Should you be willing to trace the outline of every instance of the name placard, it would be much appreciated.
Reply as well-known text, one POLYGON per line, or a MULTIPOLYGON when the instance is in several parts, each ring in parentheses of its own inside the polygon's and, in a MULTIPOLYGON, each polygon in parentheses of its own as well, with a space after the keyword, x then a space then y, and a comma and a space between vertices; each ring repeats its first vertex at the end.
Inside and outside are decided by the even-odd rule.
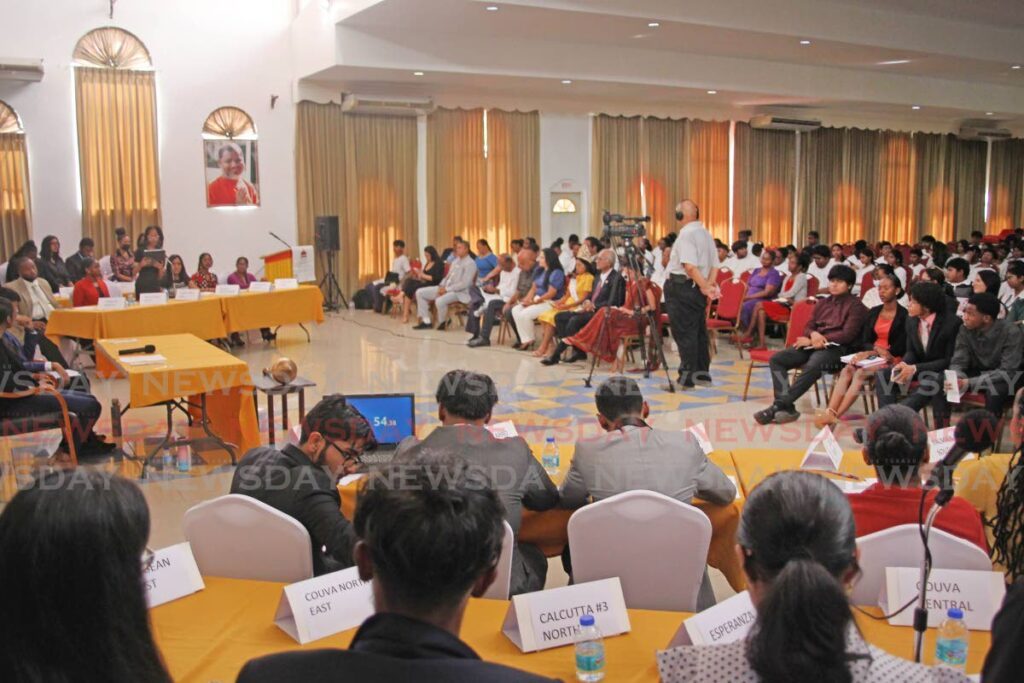
POLYGON ((263 293, 270 292, 273 286, 272 283, 264 281, 257 281, 250 283, 248 291, 256 293, 256 292, 263 293))
POLYGON ((709 438, 705 427, 703 423, 697 423, 684 431, 691 433, 696 439, 704 454, 708 455, 714 450, 709 438))
POLYGON ((756 620, 756 611, 746 590, 689 618, 684 621, 666 648, 671 648, 684 645, 704 645, 723 644, 743 639, 756 620))
POLYGON ((296 289, 298 286, 298 280, 295 278, 279 278, 274 281, 274 290, 283 290, 296 289))
POLYGON ((618 577, 515 596, 510 605, 501 630, 523 652, 538 651, 573 643, 579 633, 579 620, 582 615, 590 614, 594 616, 596 626, 604 637, 630 632, 630 623, 618 577))
POLYGON ((184 288, 176 290, 175 300, 179 301, 199 301, 201 293, 199 289, 191 288, 184 288))
POLYGON ((98 300, 97 307, 101 310, 109 310, 124 309, 126 306, 126 300, 121 296, 113 296, 109 297, 100 297, 98 300))
POLYGON ((944 375, 946 390, 946 396, 947 402, 959 404, 961 401, 961 395, 959 385, 959 380, 956 371, 952 370, 945 370, 944 375))
POLYGON ((359 576, 357 567, 347 569, 306 580, 285 586, 275 617, 275 624, 298 642, 303 645, 357 626, 374 613, 371 583, 362 581, 359 576))
POLYGON ((513 438, 519 436, 518 432, 513 422, 509 420, 485 425, 485 428, 497 439, 502 439, 513 438))
POLYGON ((205 585, 188 542, 184 542, 154 552, 153 560, 144 573, 144 587, 147 603, 150 608, 184 597, 204 589, 205 585))
MULTIPOLYGON (((926 606, 929 613, 929 626, 936 626, 946 617, 947 609, 956 608, 963 610, 965 623, 969 630, 991 630, 992 620, 1002 601, 1005 591, 1005 582, 1002 574, 997 572, 943 569, 932 569, 928 580, 926 606)), ((920 570, 916 568, 900 568, 886 567, 886 578, 879 599, 879 605, 886 614, 894 612, 916 596, 919 590, 920 570)), ((908 609, 888 621, 891 625, 904 626, 913 626, 913 609, 908 609)))
MULTIPOLYGON (((944 459, 955 444, 955 427, 949 427, 944 429, 939 429, 928 432, 929 458, 929 462, 933 463, 944 459)), ((976 457, 974 453, 969 453, 961 460, 970 460, 976 457)))
POLYGON ((838 472, 843 456, 843 451, 830 428, 826 426, 817 434, 811 442, 800 465, 800 469, 822 470, 832 472, 838 472))
POLYGON ((74 287, 67 287, 63 286, 58 288, 58 296, 62 298, 71 299, 73 295, 74 287))
POLYGON ((157 292, 155 293, 144 293, 139 296, 139 304, 144 306, 149 305, 159 305, 167 303, 167 292, 157 292))
POLYGON ((225 296, 237 296, 240 290, 240 286, 231 284, 218 284, 215 288, 215 294, 225 296))

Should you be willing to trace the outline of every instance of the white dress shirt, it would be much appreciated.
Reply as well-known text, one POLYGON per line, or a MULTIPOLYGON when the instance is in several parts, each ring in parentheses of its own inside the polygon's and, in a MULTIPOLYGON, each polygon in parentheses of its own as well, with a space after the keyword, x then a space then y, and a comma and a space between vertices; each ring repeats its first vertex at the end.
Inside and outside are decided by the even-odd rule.
POLYGON ((682 227, 672 248, 667 269, 668 274, 687 275, 683 264, 687 263, 697 267, 704 278, 708 278, 712 268, 718 267, 717 249, 713 238, 700 221, 691 221, 682 227))
POLYGON ((27 288, 32 300, 32 308, 31 319, 38 320, 48 319, 54 309, 40 286, 38 277, 31 282, 26 281, 27 288))
POLYGON ((391 266, 391 272, 394 272, 398 274, 400 280, 404 279, 411 269, 410 262, 408 258, 404 253, 394 259, 391 266))
POLYGON ((741 259, 734 255, 729 257, 722 263, 721 267, 729 269, 733 274, 737 276, 754 269, 760 268, 760 258, 754 256, 748 252, 746 256, 741 259))

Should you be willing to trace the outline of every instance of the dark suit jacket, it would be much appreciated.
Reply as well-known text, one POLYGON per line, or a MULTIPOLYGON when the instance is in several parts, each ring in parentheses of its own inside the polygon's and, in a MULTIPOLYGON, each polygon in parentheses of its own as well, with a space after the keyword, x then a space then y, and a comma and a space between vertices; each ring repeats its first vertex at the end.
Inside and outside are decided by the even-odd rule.
POLYGON ((355 536, 351 523, 342 515, 340 496, 335 483, 325 470, 313 463, 302 450, 293 445, 287 445, 280 451, 271 446, 253 448, 239 462, 232 480, 230 492, 250 496, 294 518, 306 528, 311 537, 314 571, 317 576, 353 565, 352 552, 355 536))
POLYGON ((20 356, 6 344, 0 342, 0 392, 11 393, 25 390, 36 386, 37 382, 31 377, 31 373, 25 366, 20 356))
POLYGON ((941 372, 948 368, 962 322, 954 313, 944 311, 937 314, 929 336, 927 349, 922 348, 918 327, 920 322, 918 318, 908 316, 906 323, 906 350, 902 361, 909 365, 915 365, 919 371, 941 372))
POLYGON ((80 252, 76 252, 65 260, 65 266, 71 282, 77 282, 85 276, 84 267, 84 258, 80 252))
POLYGON ((992 624, 992 639, 991 648, 985 660, 982 674, 985 682, 1006 683, 1020 680, 1021 671, 1024 666, 1024 654, 1020 646, 1024 639, 1024 579, 1019 579, 1008 588, 1001 608, 996 614, 992 624))
POLYGON ((473 650, 452 634, 430 624, 396 614, 382 613, 368 618, 357 632, 348 650, 332 649, 281 653, 252 660, 245 665, 237 679, 238 683, 305 683, 309 681, 321 681, 325 683, 406 683, 420 681, 434 683, 551 683, 555 680, 481 660, 473 650))
MULTIPOLYGON (((899 357, 904 355, 906 349, 907 331, 907 321, 909 317, 906 309, 902 305, 897 305, 897 312, 890 328, 888 341, 890 353, 895 356, 899 357)), ((864 323, 862 344, 864 350, 872 350, 878 338, 874 328, 883 309, 883 305, 872 307, 868 312, 864 323)))
POLYGON ((600 274, 595 275, 594 289, 592 291, 590 297, 595 309, 607 306, 611 306, 616 307, 624 305, 626 289, 626 285, 621 275, 617 271, 613 270, 609 272, 606 283, 598 290, 598 285, 600 281, 600 274))

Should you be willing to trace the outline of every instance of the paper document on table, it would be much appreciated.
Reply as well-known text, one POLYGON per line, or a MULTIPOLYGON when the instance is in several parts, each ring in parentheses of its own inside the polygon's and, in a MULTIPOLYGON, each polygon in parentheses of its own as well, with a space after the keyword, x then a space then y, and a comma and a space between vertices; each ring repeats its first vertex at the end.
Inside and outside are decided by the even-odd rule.
POLYGON ((133 366, 156 365, 167 363, 167 360, 165 356, 158 354, 151 354, 149 355, 123 356, 119 356, 118 360, 125 365, 133 366))
MULTIPOLYGON (((861 368, 865 368, 884 365, 888 362, 883 358, 879 356, 870 356, 855 363, 856 367, 861 368)), ((845 364, 853 363, 856 354, 848 354, 840 358, 840 361, 845 364)))

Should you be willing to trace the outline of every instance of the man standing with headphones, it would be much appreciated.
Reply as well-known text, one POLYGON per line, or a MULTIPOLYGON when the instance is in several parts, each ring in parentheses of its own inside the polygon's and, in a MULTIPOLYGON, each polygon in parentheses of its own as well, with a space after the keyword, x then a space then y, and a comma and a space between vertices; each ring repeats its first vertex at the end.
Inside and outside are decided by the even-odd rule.
POLYGON ((678 348, 680 359, 678 381, 685 390, 698 384, 709 386, 711 382, 710 369, 710 355, 705 317, 707 301, 718 297, 717 277, 718 261, 714 239, 699 220, 699 207, 691 200, 687 199, 677 204, 675 216, 681 227, 669 257, 665 287, 665 306, 669 319, 671 332, 678 348))

